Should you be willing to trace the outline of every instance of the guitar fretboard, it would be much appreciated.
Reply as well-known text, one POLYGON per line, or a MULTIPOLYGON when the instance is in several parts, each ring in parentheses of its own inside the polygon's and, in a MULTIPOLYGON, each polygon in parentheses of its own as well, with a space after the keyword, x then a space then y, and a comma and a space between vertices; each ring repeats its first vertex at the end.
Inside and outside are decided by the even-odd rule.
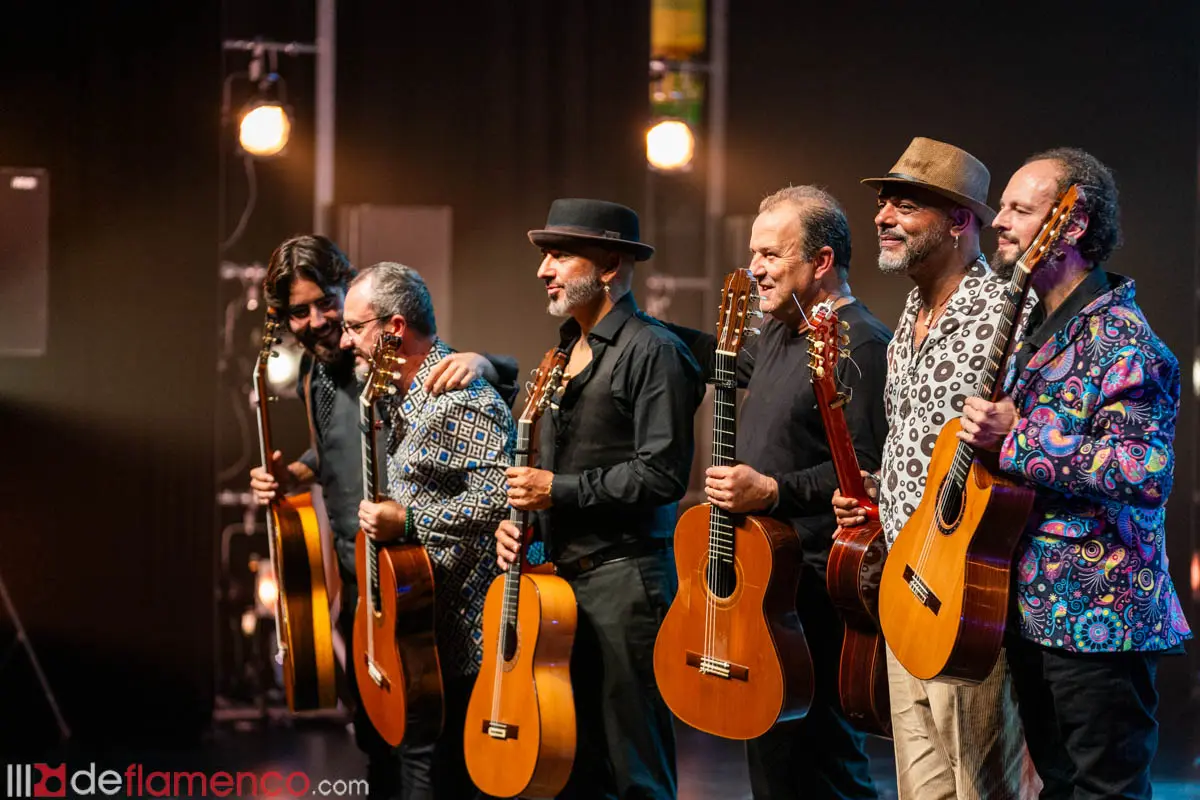
MULTIPOLYGON (((736 355, 728 352, 716 351, 712 382, 714 388, 711 462, 713 466, 730 466, 735 463, 736 453, 736 355)), ((734 539, 733 526, 729 512, 710 505, 710 525, 709 558, 731 565, 734 559, 734 539)))

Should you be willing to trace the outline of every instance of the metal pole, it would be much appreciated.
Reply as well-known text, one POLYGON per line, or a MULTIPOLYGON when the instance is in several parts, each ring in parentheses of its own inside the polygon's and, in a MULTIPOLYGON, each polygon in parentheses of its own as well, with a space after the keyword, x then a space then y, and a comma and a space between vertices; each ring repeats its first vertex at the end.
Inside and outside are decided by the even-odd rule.
POLYGON ((313 229, 315 233, 327 235, 331 226, 329 215, 334 195, 335 103, 336 39, 336 0, 317 0, 316 38, 315 137, 315 152, 313 229))
POLYGON ((726 168, 725 151, 727 104, 728 22, 728 0, 710 0, 711 28, 711 44, 708 68, 708 123, 705 237, 705 276, 708 281, 704 306, 706 314, 714 314, 718 304, 717 299, 721 284, 723 248, 722 236, 725 213, 726 168))

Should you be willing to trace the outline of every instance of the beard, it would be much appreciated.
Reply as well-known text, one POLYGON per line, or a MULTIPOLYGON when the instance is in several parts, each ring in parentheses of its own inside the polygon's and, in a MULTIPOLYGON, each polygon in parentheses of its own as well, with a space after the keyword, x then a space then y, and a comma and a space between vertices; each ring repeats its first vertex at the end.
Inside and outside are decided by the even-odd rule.
POLYGON ((1018 246, 1009 256, 1004 255, 998 246, 989 263, 992 269, 1001 277, 1005 279, 1010 278, 1017 262, 1023 254, 1018 242, 1013 238, 1000 236, 1000 240, 1018 246))
POLYGON ((920 263, 944 243, 949 236, 952 220, 946 218, 930 226, 927 230, 915 235, 906 234, 899 226, 879 232, 901 240, 903 246, 900 252, 888 252, 880 251, 878 262, 879 270, 886 274, 906 274, 916 265, 920 263))
POLYGON ((574 309, 588 304, 595 300, 605 290, 597 272, 592 275, 573 279, 562 284, 562 293, 558 298, 550 300, 547 307, 548 313, 556 317, 565 317, 570 315, 574 309))
POLYGON ((340 346, 341 334, 340 325, 327 325, 319 329, 306 328, 303 332, 295 335, 298 343, 317 360, 327 364, 339 361, 343 356, 343 352, 340 346))

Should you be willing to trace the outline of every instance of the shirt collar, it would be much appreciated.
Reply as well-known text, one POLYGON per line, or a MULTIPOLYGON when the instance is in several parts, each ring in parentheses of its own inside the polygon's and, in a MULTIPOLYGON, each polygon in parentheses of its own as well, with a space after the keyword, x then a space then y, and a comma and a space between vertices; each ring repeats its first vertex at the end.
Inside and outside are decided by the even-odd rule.
MULTIPOLYGON (((637 313, 637 307, 631 290, 621 297, 610 310, 592 329, 589 335, 611 343, 625 323, 637 313)), ((570 318, 560 326, 560 343, 564 348, 578 339, 582 330, 575 318, 570 318)))

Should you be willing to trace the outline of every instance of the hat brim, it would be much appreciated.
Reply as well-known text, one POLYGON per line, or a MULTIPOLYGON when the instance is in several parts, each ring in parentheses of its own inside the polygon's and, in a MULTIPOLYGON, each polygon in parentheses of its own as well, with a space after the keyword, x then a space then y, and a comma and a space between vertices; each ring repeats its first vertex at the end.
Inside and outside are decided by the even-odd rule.
POLYGON ((860 182, 877 190, 885 184, 905 184, 919 187, 939 195, 973 211, 984 226, 990 225, 998 213, 986 205, 974 199, 935 185, 913 179, 906 179, 894 177, 864 178, 860 182))
POLYGON ((557 247, 569 250, 572 244, 583 243, 632 254, 636 261, 644 261, 652 257, 655 248, 644 243, 593 235, 573 233, 553 230, 540 229, 528 231, 528 237, 532 243, 542 248, 557 247))

